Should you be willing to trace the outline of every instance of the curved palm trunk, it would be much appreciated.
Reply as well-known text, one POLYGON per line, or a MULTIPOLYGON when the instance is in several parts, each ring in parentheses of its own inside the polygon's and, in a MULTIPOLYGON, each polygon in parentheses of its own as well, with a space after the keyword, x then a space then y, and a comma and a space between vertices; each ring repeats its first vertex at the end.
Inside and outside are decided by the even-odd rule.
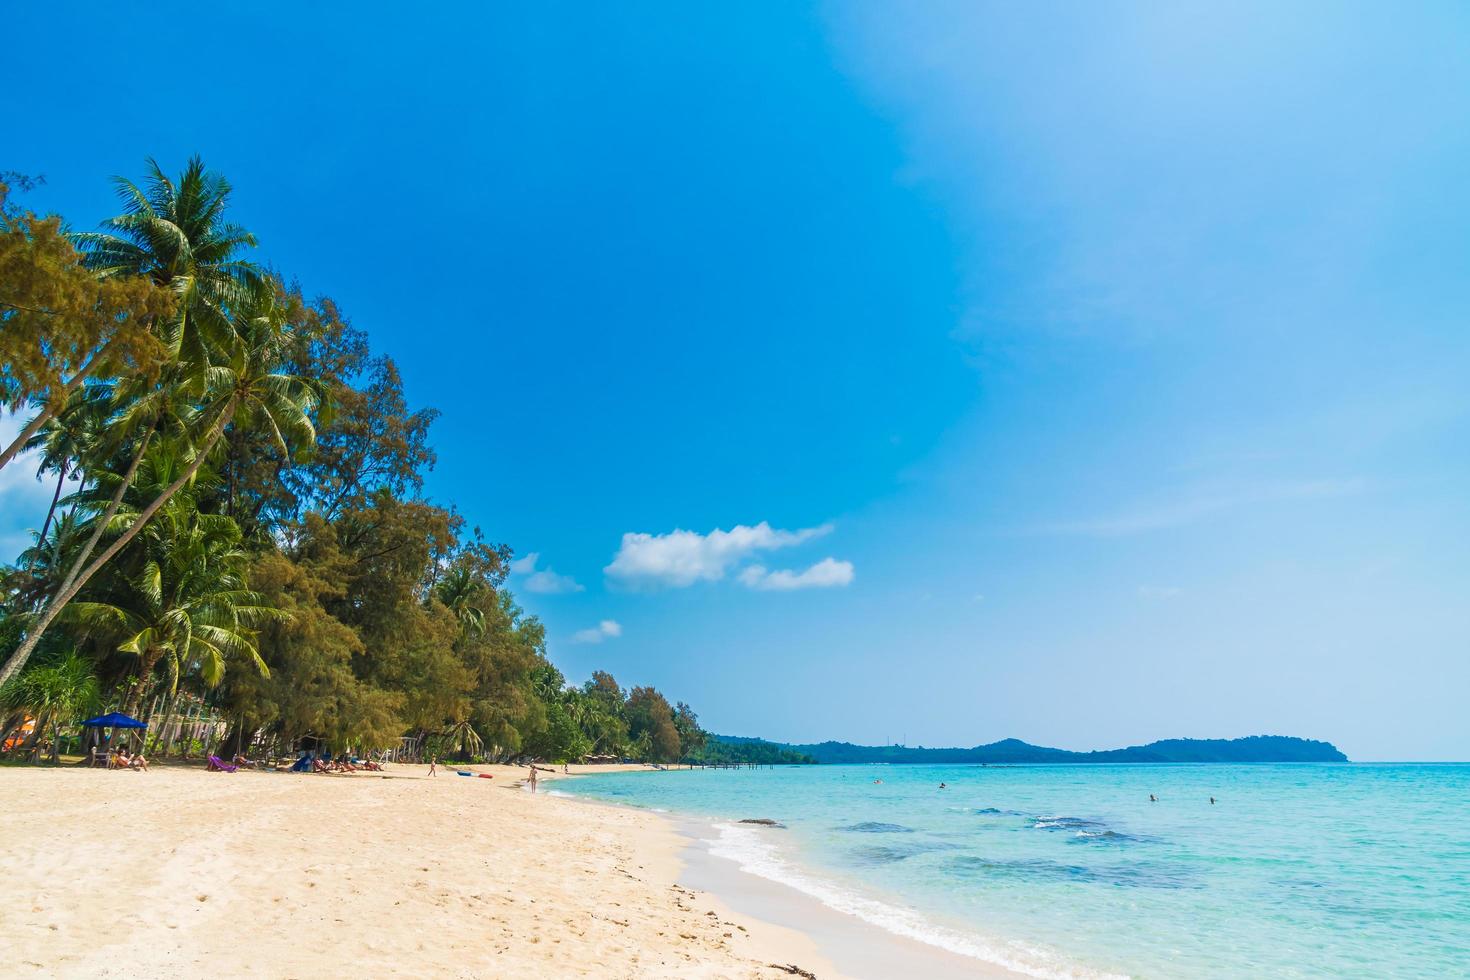
POLYGON ((145 649, 140 659, 138 678, 124 701, 121 712, 132 717, 137 717, 144 694, 148 688, 152 673, 163 653, 161 648, 151 646, 145 649))
MULTIPOLYGON (((28 440, 33 437, 56 412, 49 402, 44 404, 40 412, 26 425, 15 439, 0 452, 0 470, 20 452, 28 440)), ((62 397, 55 404, 64 404, 67 397, 78 388, 100 363, 108 345, 103 344, 62 388, 62 397)))
MULTIPOLYGON (((43 611, 37 624, 0 671, 0 687, 22 669, 46 630, 65 606, 71 601, 92 576, 135 537, 158 510, 193 478, 219 440, 236 410, 238 398, 233 396, 214 425, 186 471, 163 491, 139 514, 126 531, 114 541, 94 560, 78 573, 75 568, 86 558, 82 557, 74 564, 72 573, 43 611)), ((125 489, 143 456, 139 453, 130 469, 128 478, 119 489, 114 505, 109 508, 109 517, 115 514, 121 493, 125 489)), ((99 524, 89 545, 93 545, 105 525, 99 524)))
POLYGON ((56 511, 68 470, 68 464, 64 458, 60 467, 57 485, 45 519, 38 543, 38 545, 44 545, 48 532, 56 511))

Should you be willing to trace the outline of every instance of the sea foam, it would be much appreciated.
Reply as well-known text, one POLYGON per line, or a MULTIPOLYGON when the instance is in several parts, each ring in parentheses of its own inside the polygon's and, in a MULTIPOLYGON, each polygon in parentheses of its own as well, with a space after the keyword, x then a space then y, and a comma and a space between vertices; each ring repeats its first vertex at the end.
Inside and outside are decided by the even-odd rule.
POLYGON ((967 933, 934 923, 915 911, 872 898, 800 865, 786 854, 768 829, 745 825, 718 822, 713 826, 718 835, 709 845, 710 854, 735 862, 742 871, 794 888, 834 910, 851 915, 894 934, 954 953, 984 961, 1040 980, 1127 980, 1123 976, 1089 970, 1069 964, 1050 952, 1013 941, 1001 941, 967 933))

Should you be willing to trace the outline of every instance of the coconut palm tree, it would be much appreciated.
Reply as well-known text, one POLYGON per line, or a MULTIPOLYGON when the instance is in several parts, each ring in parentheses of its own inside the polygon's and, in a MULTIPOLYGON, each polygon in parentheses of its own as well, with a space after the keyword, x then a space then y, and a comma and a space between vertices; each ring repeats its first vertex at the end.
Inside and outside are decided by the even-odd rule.
POLYGON ((103 433, 112 409, 107 386, 95 386, 75 393, 60 412, 50 418, 43 427, 27 444, 27 450, 39 450, 40 458, 37 474, 38 479, 50 472, 56 472, 56 486, 39 536, 43 540, 47 539, 67 478, 78 476, 84 459, 94 454, 95 449, 104 442, 103 433))
POLYGON ((232 187, 224 177, 207 169, 196 154, 176 180, 168 177, 151 157, 147 161, 148 172, 142 187, 120 176, 113 179, 125 212, 102 223, 102 231, 72 234, 72 241, 86 256, 87 264, 101 276, 144 276, 174 292, 177 302, 174 314, 164 326, 162 339, 173 358, 208 363, 213 355, 228 348, 233 332, 233 314, 245 304, 249 295, 269 287, 255 266, 240 257, 242 251, 257 245, 254 236, 240 226, 224 220, 232 187))
POLYGON ((179 439, 187 439, 189 462, 182 472, 135 514, 122 514, 120 500, 143 456, 136 456, 85 549, 95 543, 104 531, 118 534, 102 552, 83 567, 89 552, 85 552, 40 614, 24 640, 0 672, 1 685, 21 669, 46 629, 88 581, 136 536, 171 498, 194 480, 232 422, 266 432, 288 458, 316 441, 311 412, 319 396, 314 383, 278 371, 292 345, 285 307, 271 293, 257 292, 250 297, 250 305, 238 314, 226 355, 219 363, 208 365, 180 389, 198 385, 198 405, 180 419, 184 429, 179 439))
POLYGON ((448 571, 442 579, 435 584, 434 591, 436 598, 455 615, 464 629, 471 634, 477 636, 482 635, 484 630, 485 612, 481 604, 486 590, 483 582, 466 567, 454 567, 448 571))
POLYGON ((260 595, 247 589, 244 574, 247 560, 238 526, 226 516, 199 513, 190 495, 181 493, 162 509, 144 534, 142 561, 134 568, 119 571, 112 588, 99 600, 72 602, 66 616, 88 633, 110 635, 120 641, 116 649, 138 656, 138 680, 126 696, 123 712, 134 713, 152 684, 154 670, 161 662, 168 667, 171 694, 183 674, 196 672, 207 686, 217 686, 231 660, 244 659, 269 674, 255 644, 254 626, 286 618, 286 614, 266 604, 260 595))

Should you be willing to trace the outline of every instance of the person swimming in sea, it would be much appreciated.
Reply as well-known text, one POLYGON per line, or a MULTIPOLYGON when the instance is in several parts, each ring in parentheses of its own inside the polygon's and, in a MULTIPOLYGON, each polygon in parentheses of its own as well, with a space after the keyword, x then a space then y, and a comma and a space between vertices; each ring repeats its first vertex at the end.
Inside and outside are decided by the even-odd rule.
POLYGON ((1208 798, 1211 805, 1214 805, 1216 802, 1215 798, 1212 796, 1208 798))
POLYGON ((942 790, 948 789, 946 783, 942 782, 939 785, 939 789, 942 790))
POLYGON ((1157 799, 1155 795, 1151 793, 1149 797, 1150 802, 1157 802, 1157 799))

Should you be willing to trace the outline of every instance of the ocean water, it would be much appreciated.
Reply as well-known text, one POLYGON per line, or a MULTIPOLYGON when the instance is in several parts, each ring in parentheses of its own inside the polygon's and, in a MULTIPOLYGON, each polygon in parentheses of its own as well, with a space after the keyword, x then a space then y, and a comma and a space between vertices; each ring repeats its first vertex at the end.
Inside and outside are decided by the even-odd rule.
POLYGON ((882 928, 1039 977, 1470 977, 1470 764, 1292 764, 1288 765, 950 766, 833 766, 606 774, 558 783, 558 791, 700 818, 711 826, 712 852, 882 928), (739 824, 742 818, 778 819, 782 829, 739 824))

